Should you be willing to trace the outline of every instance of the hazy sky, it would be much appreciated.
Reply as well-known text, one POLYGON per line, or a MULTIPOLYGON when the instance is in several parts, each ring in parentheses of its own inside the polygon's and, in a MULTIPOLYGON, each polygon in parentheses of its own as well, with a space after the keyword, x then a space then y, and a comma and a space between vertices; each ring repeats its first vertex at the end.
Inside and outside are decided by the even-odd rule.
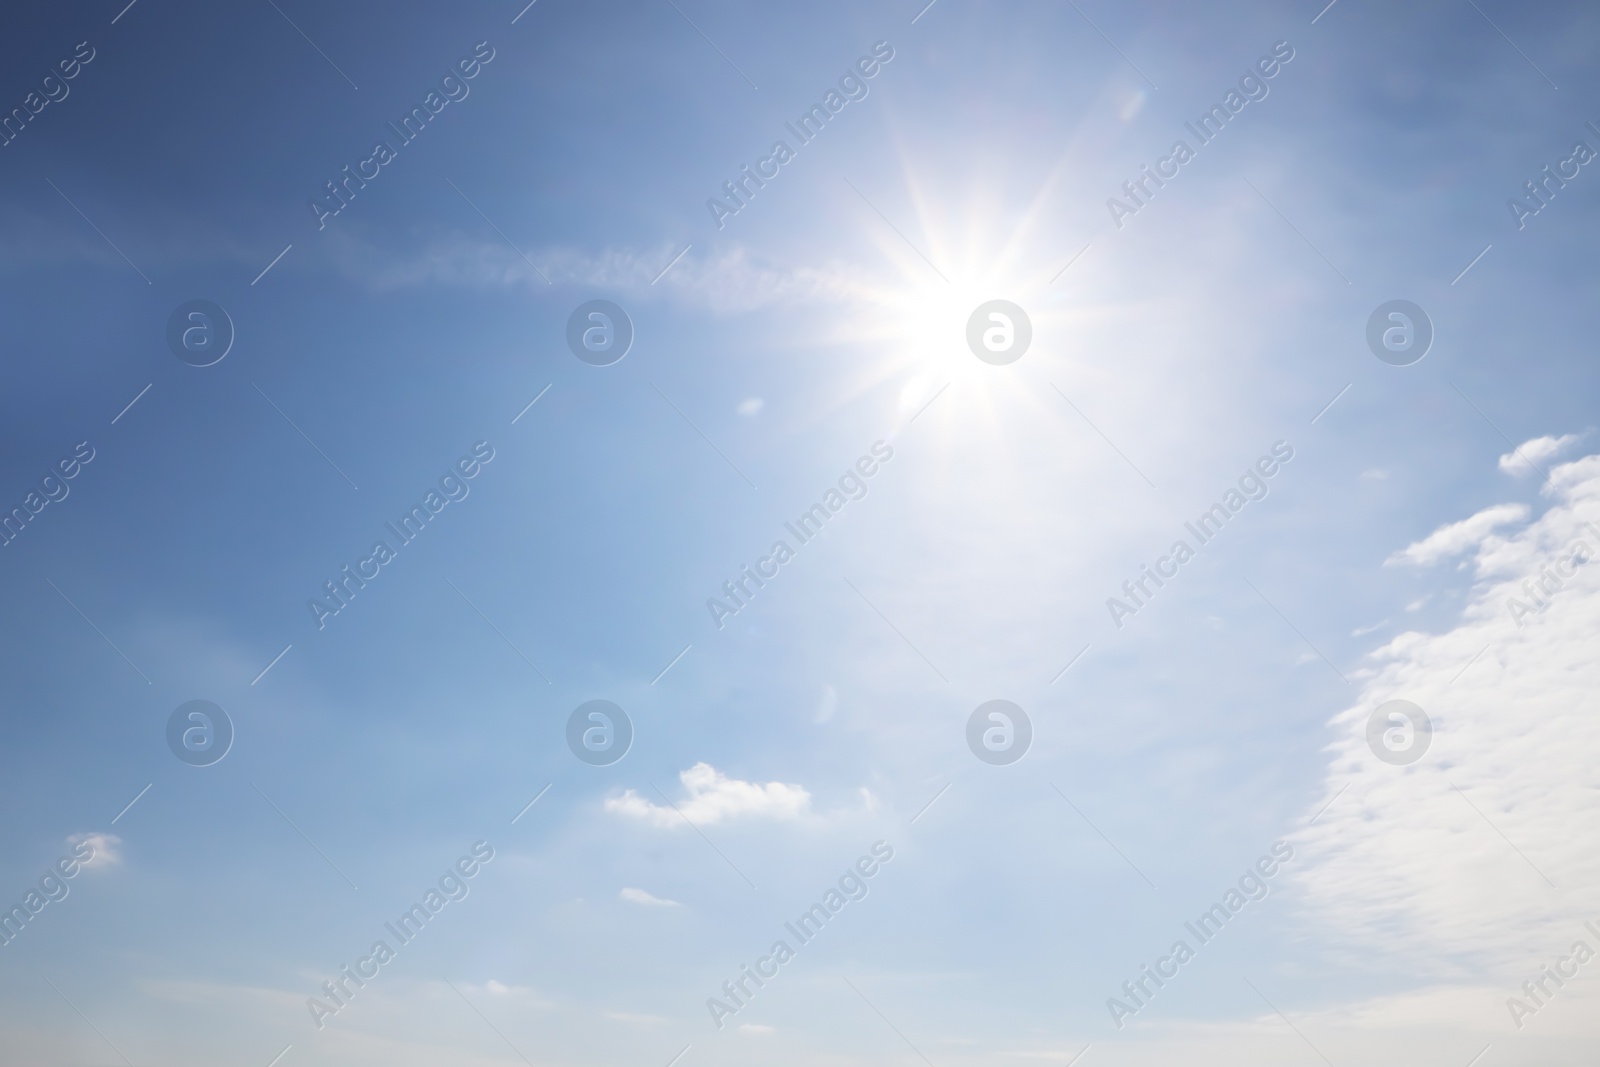
POLYGON ((425 5, 101 2, 8 14, 0 38, 0 302, 9 341, 0 368, 0 673, 0 1060, 42 1067, 982 1064, 1588 1064, 1597 1031, 1600 877, 1596 639, 1600 639, 1600 364, 1596 364, 1600 13, 1581 3, 899 3, 768 5, 673 0, 425 5), (1002 322, 1013 348, 969 343, 1002 322))

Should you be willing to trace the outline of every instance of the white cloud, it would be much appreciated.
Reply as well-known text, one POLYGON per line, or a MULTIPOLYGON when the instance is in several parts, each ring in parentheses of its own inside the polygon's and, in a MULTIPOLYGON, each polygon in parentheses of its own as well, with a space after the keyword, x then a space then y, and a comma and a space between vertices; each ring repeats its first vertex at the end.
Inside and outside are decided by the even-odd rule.
MULTIPOLYGON (((1455 978, 1487 966, 1521 979, 1568 948, 1584 920, 1600 918, 1561 891, 1600 882, 1600 808, 1594 804, 1594 754, 1600 750, 1600 718, 1593 713, 1593 694, 1600 685, 1600 566, 1582 565, 1542 595, 1546 608, 1516 621, 1509 610, 1513 599, 1532 602, 1523 583, 1569 555, 1578 537, 1600 551, 1600 456, 1588 456, 1551 471, 1553 504, 1541 517, 1508 537, 1487 539, 1480 545, 1475 578, 1459 623, 1444 633, 1403 632, 1374 654, 1359 699, 1333 719, 1333 757, 1323 792, 1310 810, 1334 801, 1316 823, 1296 835, 1308 861, 1294 874, 1315 923, 1338 930, 1343 948, 1364 957, 1386 952, 1406 955, 1411 972, 1455 978), (1366 724, 1376 706, 1395 697, 1415 702, 1430 716, 1434 731, 1430 748, 1420 762, 1401 768, 1378 761, 1366 744, 1366 724)), ((1463 527, 1459 522, 1435 532, 1436 543, 1471 544, 1477 537, 1439 534, 1463 527)), ((1482 518, 1476 515, 1480 532, 1498 524, 1482 518)))
POLYGON ((679 774, 686 796, 674 806, 654 804, 629 788, 619 797, 608 798, 604 805, 606 811, 644 820, 664 828, 682 826, 685 817, 697 827, 735 818, 750 817, 795 820, 810 812, 810 793, 801 786, 775 782, 760 784, 730 778, 703 761, 679 774))
POLYGON ((738 414, 748 417, 752 417, 760 412, 764 405, 763 399, 758 397, 753 397, 743 400, 737 407, 738 414))
POLYGON ((1485 509, 1463 520, 1439 527, 1423 540, 1413 543, 1388 558, 1384 565, 1391 566, 1402 563, 1425 566, 1462 553, 1489 540, 1499 527, 1525 521, 1530 513, 1525 504, 1498 504, 1485 509))
POLYGON ((504 245, 455 232, 414 237, 401 248, 386 236, 381 242, 351 231, 329 236, 326 242, 334 266, 346 279, 379 292, 436 284, 470 287, 527 288, 542 292, 548 287, 544 276, 557 283, 576 282, 588 287, 637 294, 673 294, 717 313, 738 313, 777 304, 818 302, 837 303, 861 299, 874 288, 873 277, 857 265, 834 260, 815 266, 779 266, 760 259, 742 247, 733 247, 707 258, 692 252, 652 285, 652 281, 678 250, 669 247, 590 250, 560 246, 527 249, 527 260, 504 245))
POLYGON ((119 866, 123 860, 120 850, 122 840, 116 835, 98 832, 72 834, 66 839, 69 846, 85 844, 93 849, 93 854, 89 859, 80 863, 84 870, 98 870, 119 866))
POLYGON ((630 887, 625 887, 619 893, 619 898, 624 901, 645 906, 670 907, 676 907, 680 906, 679 902, 669 899, 659 898, 642 889, 630 887))
POLYGON ((741 1033, 759 1036, 763 1036, 772 1034, 776 1032, 774 1027, 762 1024, 741 1024, 738 1029, 741 1033))
POLYGON ((1536 468, 1545 461, 1555 457, 1579 440, 1579 435, 1567 434, 1557 437, 1548 435, 1535 438, 1523 443, 1511 452, 1500 456, 1498 462, 1500 470, 1520 477, 1535 473, 1536 468))

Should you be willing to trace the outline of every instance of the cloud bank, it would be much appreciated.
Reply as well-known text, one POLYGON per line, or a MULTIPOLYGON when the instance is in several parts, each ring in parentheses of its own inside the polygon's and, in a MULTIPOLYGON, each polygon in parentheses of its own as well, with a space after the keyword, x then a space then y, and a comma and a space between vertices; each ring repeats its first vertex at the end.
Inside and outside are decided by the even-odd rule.
POLYGON ((1424 563, 1469 551, 1474 580, 1459 624, 1444 633, 1405 632, 1374 653, 1357 701, 1332 719, 1332 760, 1318 807, 1328 810, 1298 836, 1308 861, 1292 875, 1318 924, 1336 932, 1354 957, 1403 954, 1408 972, 1458 978, 1486 971, 1510 975, 1566 947, 1594 908, 1582 892, 1600 880, 1600 793, 1591 760, 1600 743, 1595 693, 1600 689, 1600 566, 1578 565, 1542 598, 1543 607, 1521 619, 1507 609, 1544 575, 1581 540, 1600 546, 1600 454, 1554 467, 1545 494, 1552 502, 1541 517, 1512 531, 1527 515, 1522 505, 1500 505, 1443 527, 1398 555, 1407 562, 1424 563), (1435 735, 1425 757, 1408 767, 1381 763, 1367 747, 1366 724, 1376 705, 1398 697, 1417 703, 1431 719, 1435 735))

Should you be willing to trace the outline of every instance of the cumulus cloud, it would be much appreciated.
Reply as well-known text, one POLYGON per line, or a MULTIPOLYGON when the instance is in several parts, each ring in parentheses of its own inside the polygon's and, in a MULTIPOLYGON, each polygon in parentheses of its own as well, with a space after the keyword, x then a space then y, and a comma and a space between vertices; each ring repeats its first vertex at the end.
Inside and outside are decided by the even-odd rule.
POLYGON ((796 820, 810 812, 811 796, 803 787, 774 781, 762 784, 729 778, 707 763, 700 762, 679 774, 686 796, 673 805, 656 805, 629 788, 620 796, 606 799, 604 806, 606 811, 642 820, 663 828, 683 826, 685 817, 697 827, 738 818, 760 818, 796 820))
POLYGON ((619 894, 619 898, 623 901, 644 906, 667 907, 680 907, 679 901, 657 897, 645 890, 631 887, 624 887, 619 894))
POLYGON ((98 832, 72 834, 66 839, 69 846, 85 844, 93 849, 92 857, 80 865, 84 870, 102 870, 121 865, 122 859, 120 848, 122 841, 117 835, 98 832))
MULTIPOLYGON (((1364 957, 1387 952, 1406 955, 1409 969, 1456 980, 1487 967, 1518 979, 1569 948, 1583 920, 1596 918, 1570 890, 1600 882, 1600 818, 1593 764, 1600 740, 1595 694, 1600 688, 1600 565, 1573 560, 1579 540, 1600 560, 1600 456, 1588 456, 1552 470, 1551 506, 1538 519, 1504 538, 1486 538, 1484 532, 1523 515, 1508 505, 1443 528, 1421 544, 1478 546, 1475 577, 1458 625, 1443 633, 1405 632, 1374 653, 1357 701, 1332 719, 1332 758, 1323 793, 1311 811, 1328 804, 1327 811, 1298 835, 1308 861, 1292 873, 1318 926, 1333 928, 1350 951, 1364 957), (1430 717, 1435 734, 1423 759, 1407 767, 1381 763, 1366 744, 1367 722, 1378 704, 1397 698, 1413 701, 1430 717)), ((1432 548, 1412 557, 1432 558, 1432 548)))
POLYGON ((1498 504, 1485 509, 1465 519, 1439 527, 1426 538, 1411 545, 1389 557, 1385 564, 1391 566, 1403 563, 1419 566, 1425 566, 1463 553, 1469 549, 1480 546, 1501 527, 1526 521, 1530 509, 1524 504, 1498 504))
POLYGON ((1579 435, 1568 434, 1557 437, 1547 435, 1528 440, 1509 453, 1499 456, 1498 465, 1500 470, 1520 477, 1535 473, 1539 466, 1548 460, 1556 457, 1579 440, 1579 435))

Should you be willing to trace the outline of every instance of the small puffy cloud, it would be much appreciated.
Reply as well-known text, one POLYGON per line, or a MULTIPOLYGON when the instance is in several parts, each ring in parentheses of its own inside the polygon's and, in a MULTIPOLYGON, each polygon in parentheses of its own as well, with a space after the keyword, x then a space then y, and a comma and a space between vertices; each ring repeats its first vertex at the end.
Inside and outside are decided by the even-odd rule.
POLYGON ((1427 537, 1390 556, 1384 565, 1391 566, 1403 563, 1418 566, 1430 565, 1442 559, 1462 554, 1469 549, 1482 546, 1499 527, 1526 521, 1530 510, 1525 504, 1498 504, 1485 509, 1465 519, 1439 527, 1427 537))
POLYGON ((607 811, 642 820, 663 828, 683 826, 684 817, 698 827, 737 818, 760 818, 795 820, 810 812, 810 793, 801 786, 775 782, 760 784, 730 778, 703 761, 679 774, 686 796, 675 805, 656 805, 629 788, 620 796, 606 799, 604 806, 607 811))
POLYGON ((763 1036, 772 1034, 776 1032, 774 1027, 762 1024, 741 1024, 738 1029, 740 1033, 758 1036, 763 1036))
POLYGON ((120 838, 115 835, 97 832, 73 834, 67 838, 67 845, 75 847, 81 845, 87 846, 93 850, 89 859, 81 862, 81 867, 86 870, 103 870, 120 865, 122 860, 120 849, 122 842, 120 838))
POLYGON ((758 397, 753 397, 743 400, 737 407, 737 412, 741 415, 748 417, 752 417, 760 412, 764 405, 763 399, 758 397))
POLYGON ((1560 454, 1579 440, 1579 435, 1567 434, 1558 437, 1546 435, 1529 440, 1509 453, 1499 456, 1498 464, 1501 471, 1520 477, 1532 474, 1540 464, 1560 454))
POLYGON ((673 900, 657 897, 642 889, 630 887, 624 887, 619 894, 619 898, 623 901, 644 906, 665 907, 679 907, 679 902, 673 900))

